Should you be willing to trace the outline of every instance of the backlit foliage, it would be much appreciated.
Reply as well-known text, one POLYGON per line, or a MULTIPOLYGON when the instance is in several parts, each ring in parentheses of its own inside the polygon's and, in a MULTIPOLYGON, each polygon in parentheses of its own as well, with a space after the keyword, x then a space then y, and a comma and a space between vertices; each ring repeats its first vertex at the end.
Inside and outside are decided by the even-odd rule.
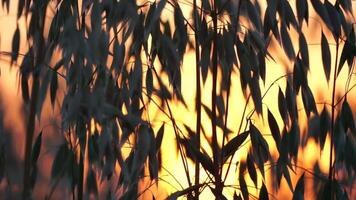
MULTIPOLYGON (((322 1, 318 0, 275 1, 239 0, 225 0, 179 1, 171 0, 149 1, 119 0, 85 0, 81 1, 65 0, 18 0, 17 20, 25 18, 26 32, 17 27, 12 39, 11 65, 19 64, 20 77, 19 82, 24 102, 28 108, 24 170, 23 199, 30 199, 38 175, 37 160, 41 152, 42 132, 35 135, 35 123, 41 115, 45 99, 49 98, 53 107, 60 107, 60 128, 64 141, 54 157, 51 172, 51 189, 45 198, 50 199, 61 179, 69 180, 68 188, 76 199, 88 198, 93 195, 97 198, 120 199, 137 199, 142 195, 140 183, 147 180, 153 183, 161 181, 160 172, 162 165, 160 149, 165 133, 165 122, 154 128, 147 109, 151 106, 159 107, 161 113, 169 118, 176 140, 176 146, 187 177, 188 187, 170 194, 169 199, 181 197, 198 199, 202 190, 210 190, 216 199, 273 199, 273 193, 280 187, 281 179, 285 179, 295 199, 304 199, 304 174, 312 172, 306 171, 293 186, 290 173, 295 173, 298 165, 297 159, 304 135, 307 139, 314 138, 323 150, 326 138, 331 138, 329 175, 322 174, 316 165, 314 171, 316 196, 321 199, 352 199, 356 164, 356 130, 352 111, 347 96, 354 86, 346 85, 347 91, 343 96, 337 98, 335 88, 338 75, 343 67, 348 67, 349 80, 354 74, 353 59, 356 54, 353 10, 351 0, 322 1), (311 20, 317 20, 322 28, 320 33, 321 59, 326 78, 333 90, 330 96, 333 102, 317 105, 309 83, 308 74, 310 70, 308 40, 303 30, 309 26, 311 20), (197 78, 195 87, 196 95, 195 105, 197 121, 196 129, 178 125, 170 105, 173 101, 186 106, 187 102, 182 92, 182 65, 184 57, 189 51, 195 53, 197 78), (270 47, 273 43, 283 50, 290 64, 288 72, 270 85, 266 85, 266 75, 270 70, 265 60, 275 60, 275 56, 270 47), (240 127, 230 130, 227 126, 227 120, 232 112, 229 107, 234 100, 230 98, 231 76, 238 76, 245 100, 236 103, 245 108, 244 112, 233 116, 242 119, 240 127), (279 112, 274 114, 263 101, 270 88, 277 87, 276 81, 284 82, 286 87, 279 88, 275 103, 279 112), (255 124, 253 117, 262 120, 269 127, 274 143, 267 143, 264 132, 255 124), (202 104, 201 90, 211 83, 211 105, 202 104), (310 130, 303 134, 300 125, 299 108, 305 111, 310 130), (233 158, 248 141, 250 145, 247 155, 236 163, 233 158), (244 174, 248 174, 259 193, 258 197, 252 196, 244 174), (211 130, 201 126, 201 113, 206 113, 210 118, 211 130), (236 185, 225 185, 226 176, 237 175, 236 185), (190 5, 191 13, 185 16, 181 5, 190 5), (229 197, 223 192, 227 188, 234 188, 235 194, 229 197), (195 171, 188 171, 188 164, 191 160, 197 166, 195 171), (336 56, 331 53, 329 43, 336 43, 336 56), (252 112, 245 112, 249 101, 255 107, 252 112), (27 52, 19 52, 21 43, 26 43, 27 52), (277 156, 271 155, 271 145, 275 145, 277 156), (207 173, 207 179, 198 179, 200 173, 207 173), (98 187, 103 181, 108 181, 104 189, 98 187), (272 176, 267 182, 266 174, 270 169, 272 176), (19 42, 22 34, 26 34, 26 41, 19 42), (209 144, 207 149, 201 145, 204 140, 209 144), (59 88, 64 88, 64 94, 59 95, 59 88), (277 116, 282 119, 283 123, 277 124, 277 116), (311 19, 310 14, 315 11, 317 16, 311 19), (232 165, 237 165, 237 171, 231 170, 232 165), (302 103, 302 108, 297 104, 298 98, 302 103), (269 162, 272 168, 265 168, 269 162), (334 55, 336 63, 331 62, 334 55), (271 183, 275 188, 267 187, 271 183)), ((5 164, 4 148, 0 148, 0 179, 4 178, 5 164)), ((8 10, 13 1, 2 0, 2 6, 8 10)))

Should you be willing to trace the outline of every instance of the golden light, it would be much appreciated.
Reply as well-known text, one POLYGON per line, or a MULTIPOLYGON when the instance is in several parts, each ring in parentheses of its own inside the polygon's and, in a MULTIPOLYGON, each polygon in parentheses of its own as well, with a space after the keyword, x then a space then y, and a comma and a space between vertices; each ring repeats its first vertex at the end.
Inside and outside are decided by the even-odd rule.
MULTIPOLYGON (((151 187, 157 194, 156 199, 163 199, 168 195, 176 191, 188 187, 187 179, 182 162, 176 148, 176 138, 171 120, 158 109, 153 103, 149 105, 147 115, 154 126, 155 134, 163 123, 165 123, 165 131, 162 147, 162 169, 157 187, 151 187)), ((23 160, 25 125, 26 121, 21 94, 18 83, 18 70, 17 66, 10 67, 8 58, 0 55, 0 100, 1 108, 4 112, 4 122, 6 129, 11 130, 14 146, 13 153, 19 160, 23 160)), ((267 140, 273 156, 278 156, 267 122, 267 107, 275 116, 281 129, 283 122, 278 114, 278 105, 275 100, 280 86, 284 92, 285 84, 285 79, 278 80, 272 87, 271 85, 275 80, 286 74, 291 65, 290 61, 285 56, 274 40, 269 49, 275 57, 276 62, 267 59, 266 68, 266 80, 264 84, 260 82, 262 95, 270 87, 269 91, 263 100, 263 113, 262 120, 256 116, 252 117, 254 122, 261 131, 267 140)), ((310 20, 309 27, 303 28, 309 45, 310 61, 311 70, 308 74, 309 84, 318 105, 318 112, 322 109, 325 102, 331 102, 332 87, 328 85, 325 78, 321 60, 320 33, 322 27, 314 20, 310 20)), ((182 94, 187 104, 187 108, 175 101, 168 102, 171 108, 178 126, 183 130, 184 124, 195 130, 196 118, 195 108, 195 61, 194 52, 186 52, 182 68, 182 94)), ((319 163, 322 173, 327 174, 328 170, 330 145, 329 136, 322 151, 314 140, 307 140, 305 147, 300 149, 298 157, 298 167, 312 170, 315 163, 319 163)), ((245 126, 246 120, 240 116, 244 110, 245 99, 240 84, 239 73, 236 69, 231 81, 230 107, 227 127, 234 131, 235 136, 241 122, 245 126)), ((8 15, 1 7, 0 13, 1 41, 0 51, 11 51, 11 42, 13 33, 16 28, 16 13, 17 5, 11 1, 11 7, 8 15)), ((43 176, 36 188, 35 198, 43 198, 49 189, 50 168, 53 158, 45 154, 40 160, 39 170, 43 170, 43 176)), ((52 109, 48 101, 43 111, 43 116, 36 129, 48 132, 53 131, 56 127, 48 128, 51 119, 58 120, 60 111, 58 108, 52 109)), ((211 75, 209 74, 207 80, 202 89, 202 104, 211 106, 211 75)), ((273 193, 274 197, 278 199, 291 199, 292 194, 286 182, 283 178, 280 190, 273 193)), ((337 80, 337 90, 342 96, 345 91, 344 87, 348 77, 345 66, 337 80)), ((298 101, 300 129, 303 133, 307 128, 306 117, 303 108, 303 102, 298 101)), ((225 185, 236 185, 238 167, 233 164, 225 185)), ((315 195, 312 190, 312 175, 306 173, 307 180, 306 185, 306 199, 314 199, 315 195)), ((210 138, 211 123, 208 115, 202 110, 202 127, 210 138)), ((245 159, 249 149, 249 144, 242 147, 234 157, 233 163, 245 159)), ((186 17, 190 18, 191 6, 190 1, 179 1, 186 17)), ((350 106, 356 110, 356 91, 349 93, 350 106)), ((210 189, 206 188, 201 195, 201 199, 211 199, 212 195, 210 189)), ((169 7, 163 13, 162 20, 169 20, 173 16, 169 7)), ((295 174, 291 173, 294 187, 303 170, 299 169, 295 174)), ((21 34, 21 53, 27 48, 25 34, 21 34)), ((331 63, 335 63, 335 45, 330 44, 331 63)), ((93 119, 90 133, 102 129, 93 119)), ((233 196, 235 188, 226 188, 223 193, 229 197, 233 196)), ((188 168, 193 179, 195 163, 188 161, 188 168)), ((56 133, 46 135, 51 144, 55 144, 56 133)), ((25 22, 23 18, 18 25, 23 33, 25 32, 25 22)), ((151 192, 147 190, 141 197, 141 199, 151 198, 151 192)), ((208 180, 207 174, 201 169, 200 180, 208 180)), ((298 47, 297 34, 292 32, 294 46, 298 47)), ((202 140, 202 148, 209 150, 209 145, 206 140, 202 140)), ((259 190, 252 188, 248 191, 253 195, 258 196, 259 190)), ((147 187, 149 182, 142 181, 141 186, 141 192, 147 187)), ((247 105, 247 112, 254 109, 252 101, 247 105)), ((253 187, 253 181, 246 175, 247 184, 253 187)), ((350 85, 356 84, 355 76, 352 76, 350 85)), ((47 146, 44 151, 55 151, 51 146, 47 146)), ((262 185, 262 177, 258 176, 258 186, 262 185)), ((169 85, 167 76, 162 75, 162 79, 169 85)), ((222 139, 222 131, 218 130, 218 137, 222 139)), ((267 185, 269 191, 273 192, 272 185, 267 185)), ((266 177, 269 183, 269 170, 267 170, 266 177)), ((116 171, 121 171, 117 163, 115 167, 116 171)), ((63 97, 64 87, 58 96, 63 97)), ((327 35, 329 41, 333 41, 331 35, 327 35)), ((13 191, 20 192, 20 188, 14 188, 13 191)), ((160 102, 159 98, 153 98, 156 102, 160 102)), ((353 188, 352 195, 356 194, 353 188)), ((310 16, 316 16, 312 12, 310 16)), ((0 188, 0 192, 5 191, 0 188)), ((101 188, 105 188, 103 184, 101 188)))

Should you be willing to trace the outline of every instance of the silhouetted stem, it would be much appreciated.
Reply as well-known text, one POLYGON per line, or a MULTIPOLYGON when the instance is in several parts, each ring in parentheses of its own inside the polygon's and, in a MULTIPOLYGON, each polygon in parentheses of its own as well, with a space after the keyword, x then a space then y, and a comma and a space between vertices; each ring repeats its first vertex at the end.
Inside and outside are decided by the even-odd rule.
MULTIPOLYGON (((196 116, 197 114, 196 123, 196 137, 197 145, 200 151, 200 140, 201 120, 201 94, 200 73, 200 64, 199 66, 200 60, 200 55, 198 38, 198 34, 200 30, 198 30, 198 23, 200 23, 198 16, 197 4, 196 0, 194 0, 193 3, 194 24, 195 32, 195 47, 196 67, 196 103, 196 116)), ((195 158, 195 180, 194 185, 199 185, 200 167, 199 159, 195 158)), ((194 198, 195 200, 199 200, 199 187, 196 187, 194 191, 194 198)))
POLYGON ((336 45, 336 54, 334 70, 333 84, 332 97, 332 105, 331 116, 330 135, 330 154, 329 159, 330 157, 329 164, 329 171, 328 176, 330 188, 330 199, 332 199, 333 195, 333 152, 333 146, 334 140, 333 142, 334 132, 334 126, 335 108, 335 98, 337 74, 337 69, 339 45, 339 41, 337 38, 336 45))
POLYGON ((35 119, 37 103, 38 99, 39 85, 39 75, 34 75, 33 77, 33 81, 31 99, 30 110, 29 119, 27 124, 26 133, 25 155, 24 168, 23 197, 23 199, 27 199, 30 195, 31 191, 30 181, 31 177, 31 163, 32 145, 34 133, 35 125, 35 119))
POLYGON ((212 66, 212 94, 211 92, 212 104, 211 108, 212 110, 212 117, 211 121, 212 125, 212 140, 213 154, 214 166, 215 172, 214 170, 215 186, 215 196, 218 198, 222 193, 223 187, 221 183, 220 168, 220 150, 218 145, 217 134, 217 118, 216 109, 217 83, 218 63, 217 46, 218 48, 217 41, 218 32, 217 27, 217 10, 216 5, 214 5, 214 9, 212 13, 213 25, 214 32, 213 39, 213 45, 212 66))

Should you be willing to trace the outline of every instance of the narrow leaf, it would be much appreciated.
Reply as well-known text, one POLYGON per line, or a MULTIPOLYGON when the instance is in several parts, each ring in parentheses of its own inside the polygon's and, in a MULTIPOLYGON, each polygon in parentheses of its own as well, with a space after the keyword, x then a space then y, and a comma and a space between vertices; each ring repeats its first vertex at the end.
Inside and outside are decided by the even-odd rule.
POLYGON ((146 73, 146 88, 148 96, 151 96, 153 89, 153 79, 152 70, 149 68, 146 73))
POLYGON ((249 134, 248 130, 247 132, 244 132, 238 135, 232 139, 223 147, 222 146, 222 150, 223 158, 225 159, 234 154, 234 151, 235 153, 244 141, 245 141, 249 134))
POLYGON ((286 100, 282 91, 280 87, 279 89, 278 98, 278 104, 279 112, 283 120, 285 125, 288 123, 288 114, 286 100))
POLYGON ((36 164, 41 150, 42 136, 42 130, 37 137, 33 147, 32 154, 32 165, 35 165, 36 164))
POLYGON ((264 183, 262 181, 262 186, 260 190, 259 197, 260 200, 269 200, 268 192, 266 187, 264 183))
POLYGON ((50 85, 50 93, 51 103, 53 107, 55 105, 55 101, 58 87, 58 76, 56 72, 53 72, 52 75, 52 77, 50 85))
POLYGON ((319 138, 321 150, 323 150, 327 134, 330 129, 330 125, 331 121, 329 114, 325 106, 324 107, 320 115, 320 134, 319 138))
POLYGON ((296 187, 293 194, 293 200, 304 200, 304 172, 303 174, 299 179, 297 183, 296 187))
POLYGON ((311 3, 314 9, 330 30, 333 31, 333 27, 332 27, 330 19, 327 11, 324 4, 322 4, 320 0, 311 0, 311 3))
POLYGON ((244 178, 245 164, 246 163, 242 163, 240 164, 239 175, 239 179, 240 189, 242 193, 244 199, 248 199, 249 195, 248 188, 246 182, 244 178))
POLYGON ((256 169, 254 165, 254 163, 251 157, 251 156, 250 152, 247 156, 247 166, 248 172, 255 186, 257 187, 257 174, 256 169))
POLYGON ((305 37, 303 33, 301 32, 299 35, 299 46, 302 62, 307 68, 308 70, 309 68, 309 54, 307 42, 305 37))
POLYGON ((327 79, 328 82, 330 79, 331 61, 331 56, 329 46, 327 39, 322 31, 321 42, 322 58, 324 70, 325 75, 327 79))
POLYGON ((340 17, 337 11, 333 5, 327 0, 323 2, 325 3, 324 4, 328 14, 331 21, 331 24, 333 28, 332 32, 334 36, 335 39, 338 40, 340 36, 341 32, 341 24, 340 17))
POLYGON ((280 30, 281 34, 282 41, 283 47, 284 50, 289 59, 292 60, 295 58, 295 54, 292 42, 285 23, 282 23, 280 30))
POLYGON ((350 128, 351 131, 354 132, 356 131, 355 126, 353 115, 353 113, 349 104, 347 101, 348 100, 344 100, 341 111, 341 119, 342 117, 343 126, 345 129, 350 128))
POLYGON ((12 63, 12 62, 17 60, 19 51, 20 39, 20 33, 18 25, 14 33, 12 41, 12 48, 11 61, 11 65, 12 63))
POLYGON ((165 125, 164 127, 165 124, 163 123, 157 133, 156 140, 155 138, 156 142, 155 140, 156 144, 156 152, 158 151, 161 146, 163 138, 164 133, 164 129, 165 125))
POLYGON ((303 19, 303 18, 305 19, 308 24, 309 15, 308 17, 309 14, 308 11, 308 4, 307 0, 296 0, 296 7, 297 11, 298 21, 301 26, 303 19))
POLYGON ((277 122, 274 117, 272 113, 271 113, 269 109, 268 112, 268 123, 273 137, 277 147, 278 149, 280 144, 281 138, 279 128, 277 122))

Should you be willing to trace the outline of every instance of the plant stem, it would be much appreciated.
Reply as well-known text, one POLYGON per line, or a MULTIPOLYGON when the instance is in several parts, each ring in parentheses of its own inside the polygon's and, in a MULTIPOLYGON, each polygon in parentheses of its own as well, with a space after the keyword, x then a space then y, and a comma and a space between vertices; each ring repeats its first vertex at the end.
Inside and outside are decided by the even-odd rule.
POLYGON ((83 185, 84 179, 83 181, 84 175, 84 163, 83 152, 78 153, 80 154, 79 167, 79 180, 77 192, 77 198, 78 200, 82 200, 83 198, 83 193, 84 183, 83 185))
POLYGON ((333 195, 333 152, 333 146, 334 140, 333 142, 334 132, 334 126, 335 108, 335 92, 336 88, 337 72, 337 65, 339 46, 339 39, 337 39, 336 42, 336 54, 334 70, 333 84, 332 95, 332 105, 331 116, 330 135, 330 152, 329 169, 328 178, 330 186, 330 199, 332 199, 333 195))
POLYGON ((220 170, 219 172, 220 160, 220 152, 217 139, 217 118, 216 109, 217 83, 218 63, 217 46, 218 48, 217 41, 218 32, 217 27, 217 8, 215 4, 214 3, 212 15, 214 33, 213 38, 213 45, 212 66, 212 77, 213 75, 212 82, 212 91, 211 95, 212 101, 212 120, 211 118, 212 126, 212 144, 213 150, 214 166, 215 170, 214 174, 215 182, 215 194, 216 198, 220 198, 218 197, 221 196, 223 188, 221 183, 220 170))
MULTIPOLYGON (((229 69, 228 80, 228 85, 226 99, 226 109, 225 114, 223 136, 222 147, 224 147, 225 143, 225 137, 227 129, 227 125, 229 106, 229 99, 231 87, 231 79, 232 73, 232 69, 233 68, 229 69)), ((241 2, 243 1, 239 0, 237 10, 236 18, 236 22, 234 26, 235 35, 237 34, 238 27, 239 23, 239 19, 241 4, 241 2)), ((227 169, 226 176, 224 177, 223 184, 226 180, 226 178, 231 165, 232 157, 234 156, 232 156, 229 164, 227 169)), ((222 172, 224 163, 221 163, 221 174, 224 173, 222 172)), ((244 114, 247 106, 247 103, 246 103, 242 118, 243 119, 244 114)), ((235 44, 236 42, 236 38, 235 36, 234 42, 235 44)), ((221 160, 223 160, 222 155, 221 153, 221 160)), ((239 131, 240 131, 239 129, 238 133, 239 135, 239 131)), ((241 121, 242 124, 242 120, 241 121)), ((248 103, 248 100, 247 101, 248 103)))
MULTIPOLYGON (((85 142, 83 148, 78 148, 80 149, 79 152, 80 156, 79 161, 79 181, 77 191, 77 198, 78 200, 82 200, 83 199, 84 187, 84 180, 85 176, 84 174, 85 156, 85 151, 87 143, 88 142, 85 142), (81 151, 84 149, 84 152, 81 151)), ((84 10, 83 12, 82 10, 81 20, 81 25, 80 23, 80 21, 77 23, 80 24, 80 28, 83 36, 84 38, 86 33, 85 28, 86 23, 85 18, 86 10, 84 10)), ((85 141, 87 141, 86 134, 84 134, 85 139, 83 140, 85 141)), ((89 122, 87 122, 90 128, 90 119, 89 122)), ((89 131, 91 130, 89 127, 89 131)), ((95 70, 96 71, 97 67, 95 70)), ((79 16, 79 13, 78 14, 79 16)), ((83 59, 84 61, 84 58, 83 59)))
POLYGON ((30 178, 31 180, 31 163, 32 145, 34 133, 35 125, 35 120, 37 105, 38 96, 39 88, 39 75, 34 74, 33 79, 32 91, 30 109, 29 119, 27 124, 26 133, 25 155, 24 167, 23 192, 23 199, 27 199, 30 195, 31 191, 30 178))
MULTIPOLYGON (((200 69, 200 63, 199 65, 200 59, 200 55, 198 38, 198 34, 200 30, 198 30, 199 17, 198 16, 197 4, 196 0, 194 0, 193 3, 194 26, 195 30, 195 47, 196 67, 196 105, 197 118, 196 125, 196 140, 197 144, 196 144, 199 148, 200 151, 200 140, 201 120, 201 100, 200 69)), ((196 157, 195 162, 195 181, 194 185, 199 185, 200 167, 199 161, 196 157)), ((196 187, 194 191, 194 198, 195 200, 199 200, 199 187, 196 187)))

